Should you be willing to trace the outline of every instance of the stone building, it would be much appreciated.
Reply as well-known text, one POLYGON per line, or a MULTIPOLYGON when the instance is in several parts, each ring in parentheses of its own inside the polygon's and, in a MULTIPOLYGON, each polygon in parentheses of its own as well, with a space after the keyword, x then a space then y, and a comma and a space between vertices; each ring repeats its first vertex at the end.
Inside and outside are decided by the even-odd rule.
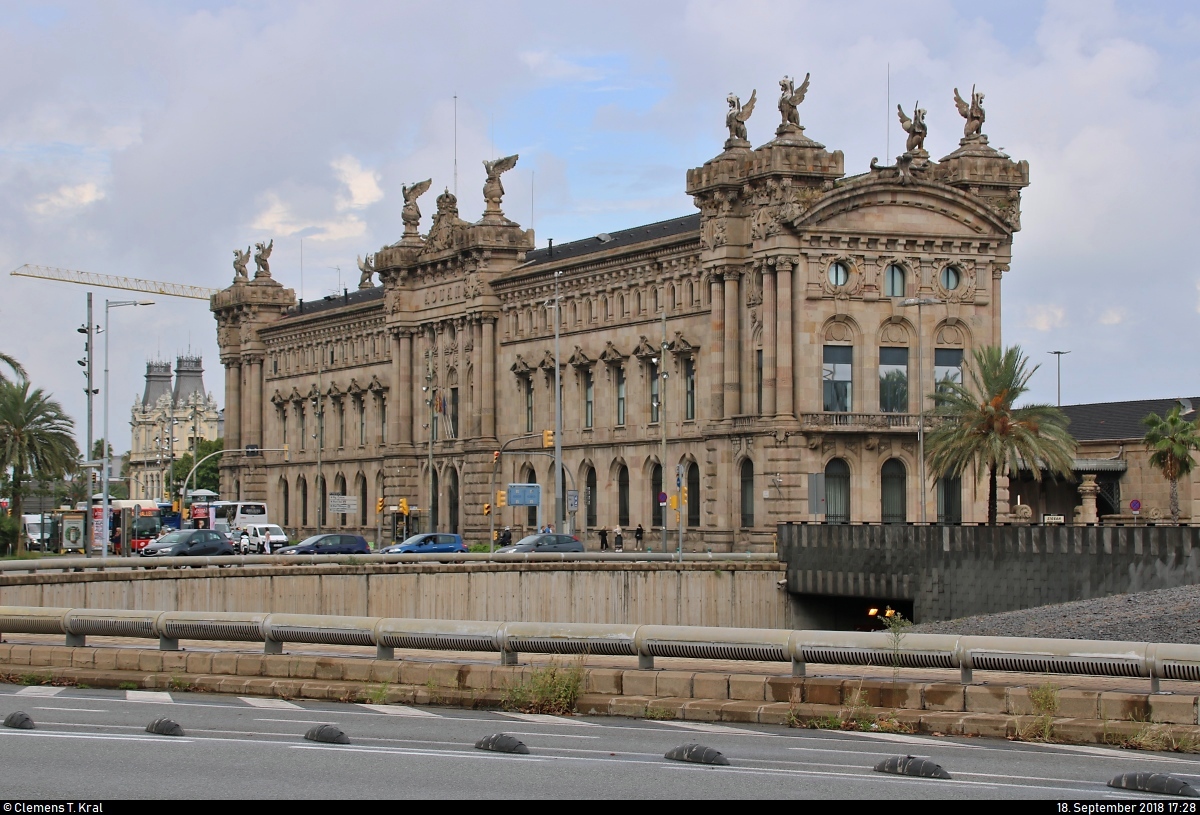
MULTIPOLYGON (((428 235, 419 235, 417 198, 427 185, 405 188, 404 235, 366 260, 360 290, 301 304, 263 268, 212 298, 226 380, 226 448, 260 447, 261 455, 228 452, 222 462, 222 494, 268 500, 273 519, 301 532, 312 532, 331 492, 358 497, 358 514, 320 518, 322 526, 375 532, 377 499, 420 507, 424 524, 486 540, 494 485, 535 481, 544 486, 545 520, 554 519, 554 472, 540 433, 554 427, 555 296, 558 308, 565 489, 579 491, 574 526, 593 548, 597 527, 645 525, 647 545, 658 548, 664 519, 674 547, 680 521, 688 550, 770 547, 777 521, 908 521, 935 520, 984 520, 985 486, 949 480, 918 489, 918 393, 928 394, 939 379, 960 376, 962 360, 975 345, 1000 343, 1001 281, 1008 268, 1029 166, 993 150, 975 126, 943 160, 931 161, 920 136, 894 164, 846 177, 841 155, 806 137, 791 108, 773 140, 753 150, 733 121, 740 108, 731 97, 731 135, 722 153, 686 174, 697 214, 535 250, 533 233, 503 216, 498 172, 489 171, 484 217, 473 224, 459 218, 455 196, 442 193, 428 235), (679 494, 688 491, 680 516, 658 507, 657 493, 679 494), (810 506, 810 488, 822 480, 826 505, 810 506), (494 478, 492 454, 504 446, 494 478)), ((497 508, 495 520, 519 533, 537 523, 532 509, 497 508)))
POLYGON ((203 362, 200 356, 182 355, 177 358, 174 381, 170 363, 166 361, 147 361, 145 390, 140 401, 135 401, 131 411, 131 445, 128 471, 130 497, 135 499, 170 500, 168 485, 171 462, 187 453, 194 453, 198 439, 210 441, 220 437, 220 413, 214 399, 205 389, 203 379, 203 362))

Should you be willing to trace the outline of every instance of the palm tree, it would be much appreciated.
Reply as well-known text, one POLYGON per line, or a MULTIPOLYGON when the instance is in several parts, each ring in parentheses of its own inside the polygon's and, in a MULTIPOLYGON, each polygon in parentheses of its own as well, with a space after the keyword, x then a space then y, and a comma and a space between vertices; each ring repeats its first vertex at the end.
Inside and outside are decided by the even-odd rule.
POLYGON ((1035 478, 1040 481, 1044 469, 1055 475, 1070 476, 1076 444, 1066 429, 1069 420, 1057 407, 1047 404, 1033 404, 1015 408, 1013 403, 1027 392, 1029 380, 1039 367, 1027 368, 1028 361, 1018 345, 1004 350, 993 345, 974 350, 974 364, 965 366, 970 383, 948 380, 938 383, 938 390, 933 394, 935 426, 925 438, 927 463, 934 478, 960 475, 974 465, 978 478, 987 470, 989 482, 988 523, 994 525, 997 519, 997 476, 1024 464, 1031 469, 1035 478))
POLYGON ((1165 419, 1155 414, 1151 414, 1143 419, 1143 424, 1148 428, 1144 440, 1151 452, 1150 463, 1161 470, 1163 475, 1170 482, 1170 506, 1172 523, 1178 525, 1179 519, 1178 478, 1190 474, 1194 464, 1190 450, 1200 448, 1196 423, 1181 419, 1180 406, 1176 405, 1168 413, 1165 419))
MULTIPOLYGON (((21 364, 12 356, 0 351, 0 365, 5 365, 12 369, 20 380, 24 380, 28 378, 28 374, 21 364)), ((0 370, 0 382, 5 382, 9 381, 5 376, 2 370, 0 370)))
MULTIPOLYGON (((78 460, 79 452, 72 434, 73 423, 59 404, 38 388, 30 392, 30 382, 23 380, 17 383, 0 382, 0 469, 12 468, 12 515, 19 520, 22 509, 22 483, 27 473, 43 477, 60 477, 73 468, 78 460)), ((17 553, 24 553, 24 540, 19 534, 17 553)))

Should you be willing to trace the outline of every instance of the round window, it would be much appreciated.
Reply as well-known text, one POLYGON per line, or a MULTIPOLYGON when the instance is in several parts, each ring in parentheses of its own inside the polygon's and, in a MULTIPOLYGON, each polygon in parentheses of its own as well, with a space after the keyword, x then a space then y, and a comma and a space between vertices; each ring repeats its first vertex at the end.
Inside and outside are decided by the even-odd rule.
POLYGON ((847 264, 839 261, 832 264, 828 270, 828 279, 832 285, 838 287, 843 286, 848 282, 849 272, 849 268, 847 264))
POLYGON ((958 288, 960 281, 960 272, 955 266, 945 266, 941 272, 940 281, 943 288, 947 291, 952 291, 958 288))

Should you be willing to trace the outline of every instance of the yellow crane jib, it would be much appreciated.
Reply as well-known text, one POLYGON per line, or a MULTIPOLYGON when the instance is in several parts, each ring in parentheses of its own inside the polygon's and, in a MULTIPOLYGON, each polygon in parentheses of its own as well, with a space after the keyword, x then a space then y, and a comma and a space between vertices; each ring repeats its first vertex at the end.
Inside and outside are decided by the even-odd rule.
POLYGON ((220 290, 216 289, 182 284, 148 280, 123 276, 115 276, 29 264, 26 264, 11 272, 11 276, 20 276, 108 288, 137 291, 162 295, 204 300, 208 300, 220 290))

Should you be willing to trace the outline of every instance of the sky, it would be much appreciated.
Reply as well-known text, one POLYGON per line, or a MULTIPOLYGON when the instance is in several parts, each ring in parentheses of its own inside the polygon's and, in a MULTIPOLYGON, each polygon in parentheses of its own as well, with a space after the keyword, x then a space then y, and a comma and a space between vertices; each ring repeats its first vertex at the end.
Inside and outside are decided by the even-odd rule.
MULTIPOLYGON (((953 151, 962 132, 952 89, 984 91, 990 143, 1032 167, 1003 296, 1003 337, 1039 364, 1030 399, 1056 401, 1055 350, 1062 350, 1062 400, 1073 403, 1196 395, 1200 362, 1183 341, 1200 321, 1200 266, 1181 245, 1199 226, 1200 13, 1191 2, 905 2, 604 2, 130 2, 4 3, 0 11, 0 349, 22 360, 36 385, 56 395, 85 437, 86 405, 81 367, 86 288, 7 275, 25 263, 221 288, 232 282, 232 250, 273 238, 272 272, 309 300, 358 284, 357 258, 401 237, 401 186, 432 177, 423 230, 441 189, 456 189, 463 218, 481 216, 484 159, 517 153, 521 161, 505 178, 507 216, 535 229, 539 247, 692 213, 684 175, 722 150, 726 94, 759 91, 763 102, 747 126, 755 147, 773 138, 778 79, 813 74, 800 114, 808 136, 844 153, 848 175, 904 150, 895 104, 927 108, 928 148, 935 158, 953 151)), ((129 447, 129 409, 142 392, 146 360, 203 355, 206 386, 224 404, 213 317, 203 301, 154 296, 155 306, 110 310, 110 435, 118 452, 129 447)), ((103 300, 141 299, 134 293, 95 288, 96 323, 104 323, 103 300)), ((103 399, 96 400, 95 436, 102 435, 103 399)), ((97 347, 96 383, 102 379, 103 336, 97 347)))

